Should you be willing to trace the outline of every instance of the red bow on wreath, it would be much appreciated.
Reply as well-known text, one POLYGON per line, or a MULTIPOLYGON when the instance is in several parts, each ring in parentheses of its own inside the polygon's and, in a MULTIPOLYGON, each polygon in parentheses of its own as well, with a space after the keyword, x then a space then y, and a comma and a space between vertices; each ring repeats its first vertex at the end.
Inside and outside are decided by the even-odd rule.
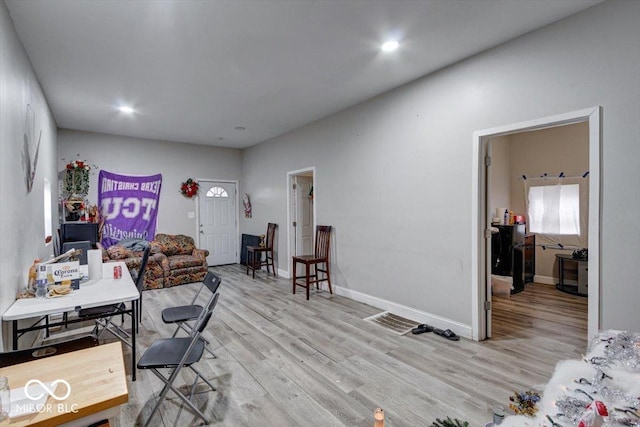
POLYGON ((188 198, 192 198, 192 197, 196 196, 199 188, 199 184, 195 181, 190 178, 186 180, 188 181, 182 183, 181 186, 180 190, 181 194, 188 198))

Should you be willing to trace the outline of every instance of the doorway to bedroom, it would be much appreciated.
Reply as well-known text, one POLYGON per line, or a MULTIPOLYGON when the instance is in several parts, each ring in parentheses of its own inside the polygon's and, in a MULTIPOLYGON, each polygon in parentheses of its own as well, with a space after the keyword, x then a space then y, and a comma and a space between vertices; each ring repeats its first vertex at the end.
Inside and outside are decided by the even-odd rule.
POLYGON ((578 357, 587 345, 587 284, 578 281, 580 263, 571 261, 572 253, 588 246, 589 123, 584 121, 565 125, 530 131, 513 133, 490 138, 486 149, 491 158, 487 183, 487 202, 491 215, 490 263, 491 315, 491 339, 504 341, 518 339, 521 347, 541 348, 545 346, 564 349, 567 357, 578 357), (559 286, 559 264, 564 266, 563 285, 559 286))
MULTIPOLYGON (((526 339, 527 334, 537 327, 542 341, 548 340, 555 333, 560 344, 565 338, 560 335, 571 328, 583 329, 575 335, 580 337, 576 347, 583 351, 587 336, 593 335, 599 328, 599 235, 600 107, 545 118, 482 131, 474 132, 474 177, 473 206, 477 221, 473 226, 472 290, 473 296, 473 338, 479 340, 508 333, 519 340, 526 339), (574 236, 572 240, 565 236, 550 235, 549 230, 536 230, 535 217, 529 218, 531 211, 527 204, 533 187, 544 187, 551 176, 587 182, 582 208, 588 213, 582 226, 583 236, 574 236), (506 208, 507 214, 522 215, 513 222, 525 222, 521 237, 534 235, 535 241, 527 240, 528 247, 517 239, 512 240, 516 251, 507 251, 511 256, 511 262, 522 267, 505 293, 502 288, 503 301, 499 301, 500 297, 492 298, 491 278, 496 260, 492 253, 492 236, 503 227, 496 212, 496 208, 506 208), (588 299, 557 290, 558 252, 571 259, 573 250, 588 247, 588 267, 585 272, 588 278, 588 299), (581 130, 586 143, 581 146, 545 142, 545 136, 554 132, 567 133, 576 129, 581 130), (525 271, 524 251, 527 247, 534 250, 534 271, 525 271), (580 150, 579 157, 586 158, 586 171, 583 164, 570 169, 569 158, 577 155, 576 150, 580 150), (553 299, 544 290, 559 295, 557 308, 552 306, 553 299), (545 153, 549 153, 549 144, 557 146, 545 162, 545 153), (572 309, 581 319, 574 323, 572 309), (507 301, 510 305, 504 307, 499 303, 507 301), (535 156, 540 157, 540 164, 533 160, 535 156), (517 161, 510 160, 515 154, 519 157, 517 161), (529 280, 524 280, 525 272, 529 280), (492 166, 497 168, 495 175, 492 166)), ((561 179, 553 185, 557 189, 565 182, 561 179)))

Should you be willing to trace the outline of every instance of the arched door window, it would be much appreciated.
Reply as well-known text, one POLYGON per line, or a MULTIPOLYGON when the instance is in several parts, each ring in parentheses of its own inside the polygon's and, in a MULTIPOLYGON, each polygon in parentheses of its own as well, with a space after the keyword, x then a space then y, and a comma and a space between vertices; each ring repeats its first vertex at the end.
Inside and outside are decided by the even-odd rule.
POLYGON ((227 191, 223 187, 214 186, 209 189, 206 194, 206 197, 229 198, 227 191))

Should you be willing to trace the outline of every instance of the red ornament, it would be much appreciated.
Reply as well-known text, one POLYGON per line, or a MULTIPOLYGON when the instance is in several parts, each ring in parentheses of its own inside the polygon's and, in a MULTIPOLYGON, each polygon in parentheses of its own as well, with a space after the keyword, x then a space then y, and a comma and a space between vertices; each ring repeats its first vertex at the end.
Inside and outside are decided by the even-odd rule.
POLYGON ((604 421, 603 418, 609 415, 608 410, 605 404, 600 401, 596 400, 586 406, 586 410, 582 415, 578 425, 578 427, 601 427, 604 421))

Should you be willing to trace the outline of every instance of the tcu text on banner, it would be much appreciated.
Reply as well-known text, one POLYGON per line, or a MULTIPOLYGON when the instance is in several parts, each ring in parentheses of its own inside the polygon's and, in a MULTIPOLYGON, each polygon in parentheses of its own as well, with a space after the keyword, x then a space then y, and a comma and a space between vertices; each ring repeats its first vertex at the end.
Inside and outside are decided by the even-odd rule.
POLYGON ((149 176, 133 176, 121 175, 101 170, 99 174, 98 185, 98 201, 104 221, 102 244, 106 248, 118 243, 120 240, 133 238, 138 239, 152 240, 155 235, 162 178, 161 174, 149 176))

